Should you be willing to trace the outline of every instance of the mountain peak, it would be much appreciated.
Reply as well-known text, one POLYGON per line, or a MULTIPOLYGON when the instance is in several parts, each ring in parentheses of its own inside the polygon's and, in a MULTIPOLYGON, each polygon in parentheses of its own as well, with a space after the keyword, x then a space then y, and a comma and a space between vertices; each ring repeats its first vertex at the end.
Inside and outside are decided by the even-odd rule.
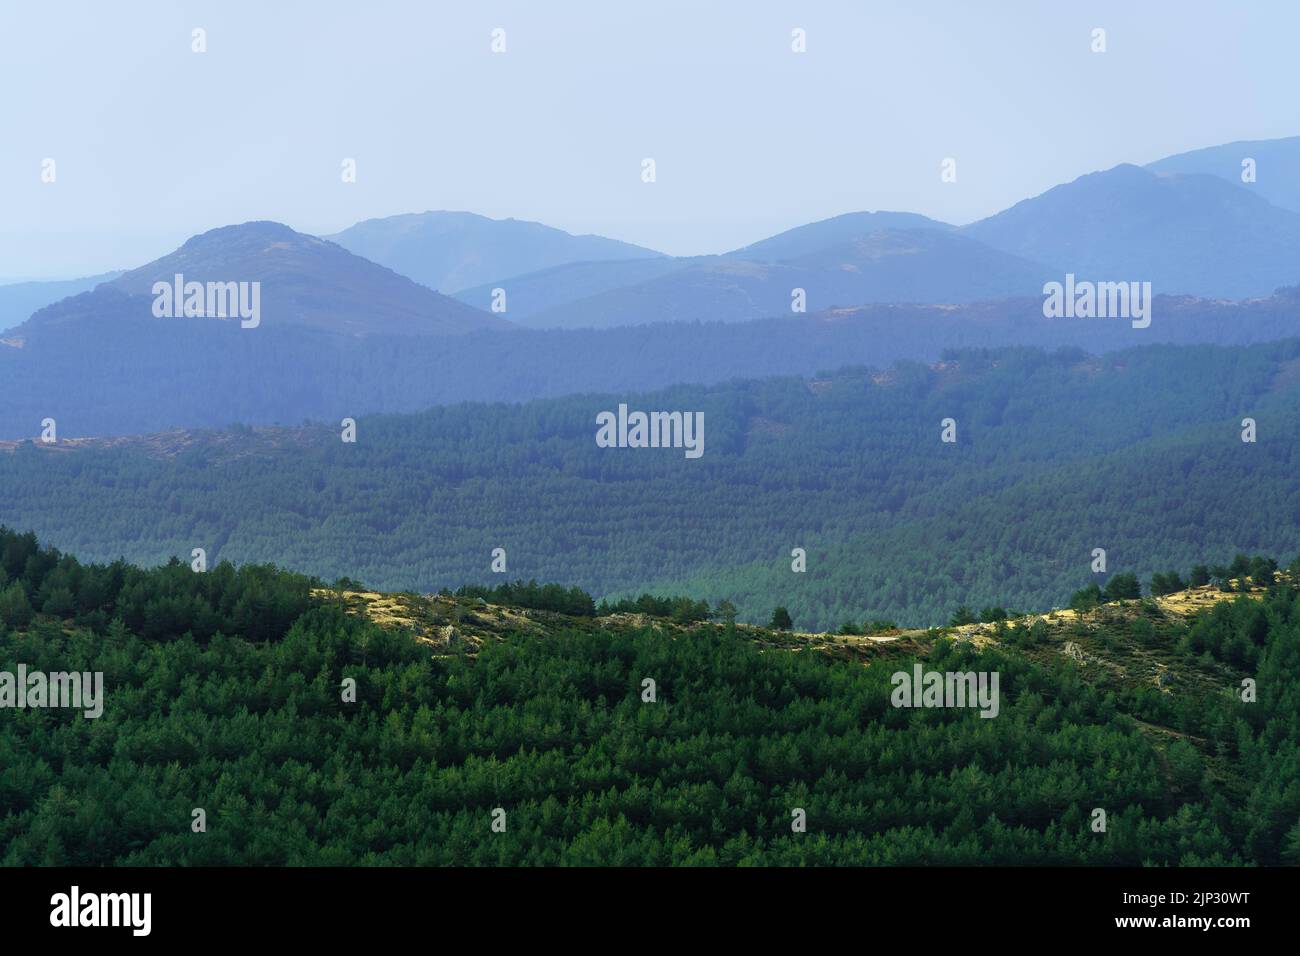
MULTIPOLYGON (((394 334, 401 335, 452 334, 510 326, 505 320, 439 294, 319 237, 303 234, 279 222, 255 221, 212 229, 191 238, 173 252, 102 285, 92 292, 51 306, 34 315, 23 331, 39 333, 40 328, 108 317, 157 320, 152 307, 157 282, 172 286, 179 274, 185 283, 257 284, 260 307, 258 325, 311 328, 346 335, 394 334)), ((191 318, 195 321, 227 321, 230 317, 219 313, 191 318)))
MULTIPOLYGON (((170 256, 177 257, 215 257, 223 261, 230 261, 238 257, 256 258, 274 253, 319 251, 326 241, 317 237, 301 233, 282 223, 268 220, 256 220, 248 222, 218 227, 190 237, 170 256)), ((134 272, 150 269, 155 264, 151 263, 134 272)), ((129 271, 121 278, 126 279, 133 275, 129 271)))
POLYGON ((311 240, 317 242, 321 240, 297 232, 285 224, 270 220, 255 220, 248 222, 217 227, 191 237, 180 247, 202 246, 210 243, 227 242, 235 242, 248 239, 262 239, 273 241, 311 240))
POLYGON ((760 261, 781 261, 804 256, 884 230, 928 229, 946 231, 954 229, 951 225, 914 213, 886 211, 857 211, 843 214, 793 228, 727 253, 728 257, 760 261))

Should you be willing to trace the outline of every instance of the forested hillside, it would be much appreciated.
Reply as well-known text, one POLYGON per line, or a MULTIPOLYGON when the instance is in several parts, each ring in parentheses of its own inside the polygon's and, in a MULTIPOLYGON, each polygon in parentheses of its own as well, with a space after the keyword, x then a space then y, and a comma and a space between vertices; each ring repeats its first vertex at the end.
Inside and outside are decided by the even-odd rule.
POLYGON ((273 569, 89 567, 0 530, 0 669, 102 671, 106 682, 103 714, 91 720, 71 710, 6 710, 0 725, 0 861, 7 865, 417 864, 786 865, 1009 864, 1210 865, 1300 863, 1300 729, 1300 593, 1287 581, 1203 613, 1188 626, 1162 617, 1112 620, 1075 638, 1129 657, 1159 654, 1180 677, 1163 690, 1122 676, 1101 656, 1065 658, 1060 634, 1014 625, 993 646, 933 637, 921 663, 939 671, 997 671, 1001 705, 994 720, 964 708, 910 709, 891 706, 892 674, 915 663, 910 651, 864 666, 814 653, 759 649, 752 634, 724 624, 679 628, 605 620, 594 628, 556 615, 543 633, 509 633, 478 648, 434 653, 405 629, 382 627, 308 591, 311 581, 273 569), (1241 675, 1257 679, 1258 700, 1241 699, 1241 675), (791 827, 795 810, 806 813, 806 833, 791 827), (24 608, 44 594, 48 614, 24 608), (645 678, 655 681, 655 700, 644 698, 645 678))
MULTIPOLYGON (((284 326, 269 314, 257 330, 219 321, 152 319, 137 301, 101 294, 94 309, 83 310, 74 299, 50 308, 0 339, 0 440, 33 437, 45 417, 53 417, 66 436, 127 435, 179 427, 287 424, 384 412, 406 412, 467 401, 520 401, 593 392, 640 392, 686 383, 707 384, 774 375, 810 375, 851 364, 886 366, 902 359, 936 361, 945 347, 1074 346, 1096 353, 1162 343, 1235 345, 1274 341, 1300 335, 1300 287, 1242 303, 1156 296, 1150 328, 1134 329, 1127 320, 1045 319, 1041 297, 950 306, 878 305, 790 316, 787 290, 780 317, 743 323, 666 323, 602 330, 516 330, 430 337, 385 334, 341 335, 306 326, 284 326)), ((359 326, 385 325, 364 308, 349 320, 359 326)), ((305 295, 316 286, 313 276, 301 286, 305 295)))
POLYGON ((954 353, 938 365, 902 364, 888 371, 851 369, 821 379, 767 379, 638 395, 579 396, 514 406, 466 404, 406 416, 361 417, 353 445, 333 427, 181 433, 113 442, 20 443, 0 452, 0 520, 90 558, 155 563, 204 547, 210 560, 282 563, 329 580, 346 575, 378 588, 429 591, 504 578, 490 569, 494 548, 506 551, 504 577, 564 581, 601 597, 648 590, 737 603, 743 620, 765 621, 780 603, 803 629, 833 628, 845 620, 887 618, 918 625, 940 623, 963 601, 1041 609, 1060 604, 1090 579, 1093 549, 1106 548, 1110 572, 1152 573, 1245 551, 1300 552, 1298 462, 1300 451, 1300 342, 1244 348, 1154 347, 1095 357, 1075 350, 954 353), (635 408, 701 410, 706 424, 704 456, 692 461, 676 450, 597 448, 595 415, 622 402, 635 408), (1244 417, 1257 420, 1258 442, 1241 441, 1244 417), (806 549, 807 572, 791 571, 794 548, 806 549), (956 443, 941 442, 941 421, 956 422, 956 443))

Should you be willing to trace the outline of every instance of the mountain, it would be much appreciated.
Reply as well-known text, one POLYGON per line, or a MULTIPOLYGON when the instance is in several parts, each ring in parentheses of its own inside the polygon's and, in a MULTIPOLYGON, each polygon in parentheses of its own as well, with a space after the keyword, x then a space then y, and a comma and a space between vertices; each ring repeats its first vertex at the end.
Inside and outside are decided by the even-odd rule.
POLYGON ((1280 139, 1241 141, 1180 153, 1148 164, 1145 168, 1155 173, 1194 174, 1209 174, 1245 188, 1281 208, 1300 214, 1300 136, 1280 139), (1243 161, 1249 158, 1255 161, 1255 182, 1242 183, 1243 161))
POLYGON ((925 229, 952 230, 951 225, 914 213, 878 211, 874 212, 855 212, 796 227, 728 253, 728 257, 761 262, 774 262, 798 258, 838 245, 861 239, 870 234, 884 231, 925 229))
POLYGON ((0 286, 0 332, 20 324, 41 308, 66 298, 92 289, 101 283, 112 280, 121 275, 120 271, 95 276, 68 280, 36 281, 21 282, 0 286))
MULTIPOLYGON (((215 229, 192 238, 173 253, 43 309, 8 334, 5 342, 29 349, 50 338, 123 334, 140 323, 162 343, 176 333, 182 337, 214 327, 240 329, 239 315, 209 314, 194 318, 155 318, 155 282, 172 286, 178 274, 188 283, 243 283, 259 283, 258 331, 308 329, 351 338, 376 334, 416 335, 451 334, 509 327, 507 321, 444 296, 330 243, 272 222, 254 222, 215 229)), ((182 303, 176 303, 172 313, 180 313, 182 303)))
MULTIPOLYGON (((483 308, 497 287, 506 291, 509 317, 530 328, 598 327, 691 319, 733 321, 779 314, 790 308, 790 290, 805 281, 819 285, 823 301, 847 304, 882 301, 940 301, 928 289, 951 289, 960 282, 944 275, 921 277, 913 268, 967 268, 982 279, 989 266, 988 294, 1038 291, 1032 283, 1000 283, 997 277, 1010 266, 1007 262, 967 264, 894 260, 895 266, 907 262, 894 276, 886 263, 877 262, 872 290, 862 299, 862 283, 851 276, 862 271, 855 259, 880 260, 890 240, 878 238, 872 251, 867 237, 890 233, 902 248, 907 244, 899 234, 916 230, 950 231, 953 227, 912 213, 859 212, 801 226, 719 256, 708 256, 572 263, 531 274, 498 279, 456 294, 460 300, 483 308), (804 260, 795 266, 809 268, 807 275, 767 268, 788 260, 804 260), (677 278, 647 286, 641 284, 667 276, 677 278), (817 278, 812 273, 827 269, 831 274, 817 278), (767 291, 757 287, 768 282, 767 291)), ((957 302, 983 297, 968 288, 954 294, 957 302)))
POLYGON ((275 222, 252 222, 215 229, 194 237, 170 255, 123 274, 90 294, 44 311, 30 323, 33 327, 103 318, 99 310, 152 318, 154 282, 172 283, 178 273, 190 282, 260 282, 262 320, 278 327, 308 327, 349 336, 376 334, 455 334, 510 325, 502 319, 439 294, 328 241, 300 233, 275 222))
POLYGON ((658 322, 707 321, 733 322, 792 313, 792 290, 804 289, 808 312, 871 303, 959 303, 1014 296, 1038 295, 1051 270, 1032 261, 1001 252, 969 238, 937 229, 886 229, 823 246, 813 237, 775 237, 759 254, 794 251, 806 245, 811 250, 782 261, 741 259, 735 254, 703 258, 668 274, 531 314, 526 323, 535 327, 585 327, 602 328, 658 322))
POLYGON ((1084 281, 1151 281, 1155 293, 1235 298, 1265 296, 1300 279, 1296 250, 1300 247, 1300 214, 1276 207, 1238 183, 1203 174, 1159 174, 1128 164, 1081 177, 961 229, 959 233, 1011 254, 1032 258, 1054 266, 1060 279, 1067 271, 1084 281))
MULTIPOLYGON (((962 229, 907 212, 854 212, 797 227, 718 256, 671 258, 620 243, 616 250, 573 247, 574 242, 610 243, 598 237, 574 237, 535 223, 499 222, 466 213, 430 213, 364 222, 336 237, 346 246, 430 286, 455 290, 461 302, 488 308, 495 289, 505 290, 507 316, 532 328, 598 328, 672 321, 738 321, 786 314, 793 288, 805 288, 809 310, 879 303, 965 303, 985 299, 1042 294, 1043 282, 1073 272, 1081 281, 1150 281, 1156 293, 1239 299, 1264 296, 1300 281, 1292 252, 1300 242, 1300 214, 1267 201, 1274 193, 1199 170, 1223 163, 1240 143, 1160 161, 1147 170, 1128 164, 1082 177, 962 229)), ((1300 163, 1300 138, 1259 144, 1277 190, 1291 188, 1289 170, 1300 163)))
POLYGON ((655 258, 662 255, 652 250, 595 235, 576 236, 539 223, 513 219, 497 220, 466 212, 434 211, 366 220, 328 238, 356 254, 387 267, 430 288, 451 293, 513 276, 526 274, 574 262, 655 258))
MULTIPOLYGON (((1107 548, 1111 570, 1147 575, 1244 550, 1290 556, 1300 550, 1295 452, 1300 446, 1300 340, 1245 347, 1145 346, 1096 357, 1080 350, 980 349, 949 353, 942 361, 801 377, 763 378, 637 393, 618 380, 611 390, 515 405, 464 403, 399 416, 358 416, 356 444, 341 443, 338 421, 353 412, 339 400, 325 424, 294 428, 187 431, 132 438, 9 443, 0 448, 0 525, 39 529, 51 543, 95 559, 157 563, 204 546, 211 560, 274 562, 331 580, 347 574, 381 589, 428 591, 489 579, 493 548, 505 548, 510 576, 565 581, 599 596, 663 592, 735 602, 746 621, 764 620, 779 603, 807 630, 878 618, 923 625, 943 622, 960 602, 1046 610, 1089 581, 1092 549, 1107 548), (622 404, 634 410, 680 410, 703 415, 703 455, 692 460, 682 448, 610 449, 596 444, 597 416, 622 404), (1258 442, 1241 441, 1241 421, 1247 415, 1258 422, 1258 442), (791 549, 806 548, 807 573, 791 574, 791 549), (941 442, 942 421, 956 421, 956 443, 941 442)), ((216 399, 236 412, 244 395, 216 399)), ((198 378, 191 390, 217 396, 198 378)))

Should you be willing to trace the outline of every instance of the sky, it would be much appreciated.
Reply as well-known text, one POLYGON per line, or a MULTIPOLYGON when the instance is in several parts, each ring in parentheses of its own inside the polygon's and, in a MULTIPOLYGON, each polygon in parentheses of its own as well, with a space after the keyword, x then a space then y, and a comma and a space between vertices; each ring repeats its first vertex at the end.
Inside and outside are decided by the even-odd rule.
POLYGON ((1293 2, 924 2, 770 2, 739 0, 627 2, 378 0, 305 2, 142 0, 126 3, 0 0, 0 278, 69 277, 140 265, 210 227, 269 218, 313 234, 330 234, 366 218, 439 208, 535 220, 573 232, 602 234, 676 254, 718 253, 802 223, 856 210, 907 210, 960 224, 978 219, 1085 173, 1219 143, 1300 134, 1296 37, 1300 5, 1293 2), (1106 30, 1106 53, 1091 52, 1095 28, 1106 30), (956 182, 942 182, 941 163, 956 159, 956 182), (791 51, 795 28, 806 30, 806 53, 791 51), (206 30, 206 53, 192 52, 195 28, 206 30), (342 162, 356 160, 356 182, 342 182, 342 162), (656 182, 641 181, 645 158, 656 161, 656 182), (491 51, 494 29, 505 30, 505 53, 491 51), (54 159, 55 182, 41 182, 46 159, 54 159))

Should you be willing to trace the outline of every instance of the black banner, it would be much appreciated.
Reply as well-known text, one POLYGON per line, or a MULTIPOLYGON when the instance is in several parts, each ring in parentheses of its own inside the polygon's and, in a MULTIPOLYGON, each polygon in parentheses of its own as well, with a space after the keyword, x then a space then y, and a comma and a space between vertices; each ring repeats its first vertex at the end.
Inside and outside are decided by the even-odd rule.
POLYGON ((537 870, 515 869, 242 869, 0 870, 0 908, 8 940, 78 933, 81 943, 93 938, 237 944, 270 938, 329 943, 374 940, 376 933, 473 932, 493 941, 527 933, 536 942, 579 938, 596 930, 645 935, 648 940, 700 923, 737 938, 808 929, 809 918, 860 921, 874 928, 891 924, 1002 938, 1019 931, 1051 932, 1061 939, 1132 936, 1181 942, 1195 935, 1229 944, 1243 932, 1282 931, 1294 922, 1287 910, 1298 884, 1295 870, 1227 869, 1131 870, 1107 869, 936 869, 537 870))

